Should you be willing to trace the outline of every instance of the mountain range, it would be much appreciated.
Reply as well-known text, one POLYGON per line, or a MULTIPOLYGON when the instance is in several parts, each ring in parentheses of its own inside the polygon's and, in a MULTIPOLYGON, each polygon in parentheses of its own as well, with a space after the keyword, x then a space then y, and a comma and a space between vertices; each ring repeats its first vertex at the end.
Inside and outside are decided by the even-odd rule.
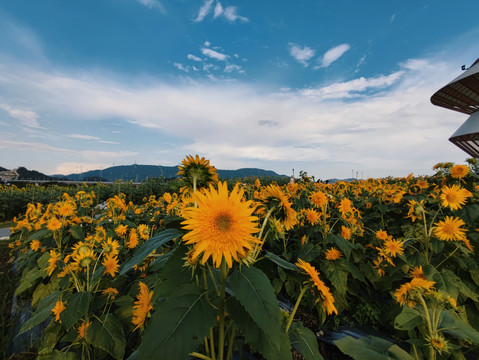
MULTIPOLYGON (((49 176, 34 170, 29 170, 23 167, 21 167, 15 170, 18 175, 17 180, 49 180, 94 181, 115 181, 119 180, 128 181, 141 182, 149 178, 156 177, 173 178, 177 177, 178 170, 178 166, 144 165, 133 164, 129 165, 113 166, 105 169, 95 170, 74 174, 65 175, 57 174, 49 176)), ((258 177, 286 177, 286 175, 280 175, 273 171, 254 168, 243 168, 235 170, 217 170, 218 175, 222 179, 244 178, 253 176, 258 177)), ((0 172, 9 170, 0 166, 0 172)))

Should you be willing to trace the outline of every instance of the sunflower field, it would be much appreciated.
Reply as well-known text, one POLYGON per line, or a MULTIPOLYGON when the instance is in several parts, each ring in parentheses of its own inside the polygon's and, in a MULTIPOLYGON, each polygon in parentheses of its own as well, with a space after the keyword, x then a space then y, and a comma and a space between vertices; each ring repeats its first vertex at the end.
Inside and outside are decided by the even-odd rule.
POLYGON ((283 360, 290 359, 479 359, 479 267, 475 250, 479 245, 479 187, 476 162, 472 159, 466 165, 436 164, 434 176, 374 179, 326 184, 312 181, 305 175, 288 184, 252 182, 221 182, 209 161, 196 155, 186 157, 180 165, 178 190, 152 194, 138 201, 129 200, 125 194, 117 193, 99 207, 94 191, 81 190, 48 204, 28 203, 25 213, 15 219, 9 246, 15 257, 15 266, 21 277, 14 297, 25 319, 18 324, 13 342, 24 346, 36 359, 193 359, 216 360, 249 359, 283 360))

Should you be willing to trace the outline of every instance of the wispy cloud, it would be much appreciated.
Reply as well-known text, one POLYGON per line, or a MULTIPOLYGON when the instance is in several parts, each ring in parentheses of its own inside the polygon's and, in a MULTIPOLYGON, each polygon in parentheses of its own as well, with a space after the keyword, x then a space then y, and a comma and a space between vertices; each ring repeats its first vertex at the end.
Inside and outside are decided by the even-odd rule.
POLYGON ((161 13, 165 14, 167 13, 166 10, 160 1, 156 0, 137 0, 139 3, 151 9, 155 9, 161 12, 161 13))
POLYGON ((73 138, 90 141, 95 141, 99 143, 110 144, 119 144, 118 142, 103 140, 100 138, 96 136, 87 135, 79 134, 70 134, 72 135, 68 135, 68 137, 73 138))
POLYGON ((337 99, 341 98, 345 99, 358 97, 367 95, 363 93, 368 90, 378 90, 392 85, 397 82, 404 73, 403 71, 399 71, 386 76, 381 76, 374 78, 367 78, 361 77, 347 82, 337 83, 316 89, 304 89, 301 93, 305 96, 317 99, 315 100, 324 99, 337 99))
POLYGON ((210 11, 213 3, 213 0, 206 0, 199 10, 197 17, 193 20, 196 22, 200 22, 203 21, 210 11))
POLYGON ((241 74, 245 73, 241 66, 234 64, 229 64, 225 66, 224 72, 229 73, 236 72, 241 74))
POLYGON ((190 54, 189 55, 188 53, 187 58, 194 61, 201 62, 202 60, 202 59, 194 55, 190 54))
POLYGON ((348 44, 342 44, 328 50, 323 56, 322 55, 321 61, 319 66, 315 67, 316 68, 325 68, 329 66, 334 62, 339 59, 342 55, 350 49, 350 45, 348 44))
POLYGON ((224 9, 223 14, 228 21, 234 22, 238 20, 243 22, 247 22, 250 20, 249 19, 243 16, 238 15, 237 12, 237 8, 233 6, 229 6, 224 9))
POLYGON ((32 128, 42 128, 38 122, 38 117, 37 113, 29 110, 25 110, 15 109, 10 106, 6 104, 0 104, 0 108, 6 112, 13 118, 19 120, 21 124, 27 127, 32 128))
POLYGON ((211 49, 207 48, 202 48, 201 50, 203 55, 207 56, 214 59, 221 61, 226 61, 228 57, 228 55, 223 54, 211 49))
POLYGON ((290 54, 295 60, 299 62, 305 66, 309 66, 308 61, 314 56, 315 52, 314 50, 307 46, 302 47, 299 45, 290 42, 289 46, 290 54))

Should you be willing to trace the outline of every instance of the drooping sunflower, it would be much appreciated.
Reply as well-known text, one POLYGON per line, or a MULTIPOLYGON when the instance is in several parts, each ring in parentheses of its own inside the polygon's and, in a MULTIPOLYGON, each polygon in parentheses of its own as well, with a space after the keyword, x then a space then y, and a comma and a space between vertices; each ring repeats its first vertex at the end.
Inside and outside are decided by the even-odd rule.
POLYGON ((334 247, 332 247, 325 252, 325 256, 327 260, 332 260, 332 261, 340 259, 342 256, 342 255, 341 251, 334 247))
POLYGON ((278 185, 272 184, 274 185, 270 185, 263 190, 261 197, 262 202, 267 210, 272 210, 272 216, 281 221, 285 227, 286 231, 292 229, 298 222, 297 216, 297 212, 293 209, 288 197, 278 185))
POLYGON ((102 291, 102 295, 107 296, 108 299, 114 299, 119 293, 117 289, 115 288, 110 287, 108 288, 107 288, 102 291))
POLYGON ((392 257, 396 257, 396 255, 403 255, 404 253, 404 244, 403 242, 399 240, 395 240, 391 238, 391 239, 386 240, 383 245, 384 247, 384 252, 388 255, 392 257))
POLYGON ((248 251, 252 249, 252 245, 259 242, 253 235, 259 231, 256 221, 259 219, 251 214, 255 211, 251 201, 244 201, 243 196, 244 192, 237 183, 229 194, 226 182, 219 182, 217 191, 212 185, 202 193, 197 192, 194 197, 198 206, 185 209, 183 213, 186 219, 182 222, 183 228, 190 231, 182 237, 186 244, 194 244, 193 260, 203 254, 201 262, 204 264, 211 255, 215 267, 219 267, 224 257, 228 267, 232 268, 232 258, 236 261, 246 256, 248 251))
POLYGON ((50 256, 48 260, 48 266, 46 269, 49 277, 57 267, 57 263, 59 259, 59 254, 57 254, 54 250, 50 250, 50 256))
POLYGON ((218 182, 218 176, 215 167, 210 165, 210 162, 203 157, 187 155, 180 166, 177 174, 182 182, 187 186, 195 190, 198 188, 205 188, 214 183, 218 182))
POLYGON ((81 253, 75 253, 73 256, 74 261, 74 265, 79 269, 82 269, 86 271, 89 266, 91 266, 96 259, 96 255, 93 249, 87 249, 81 253))
POLYGON ((446 241, 462 241, 466 239, 465 232, 468 230, 461 227, 465 224, 463 220, 459 218, 450 216, 446 216, 445 220, 435 223, 434 235, 441 240, 446 241))
POLYGON ((460 209, 466 202, 468 197, 472 197, 472 193, 456 184, 449 186, 445 186, 442 188, 440 197, 442 201, 442 206, 448 207, 452 210, 460 209))
POLYGON ((396 297, 398 303, 402 306, 407 305, 412 309, 416 304, 416 292, 431 292, 433 286, 436 282, 427 280, 419 277, 415 277, 409 282, 404 284, 398 289, 396 291, 394 296, 396 297))
POLYGON ((469 172, 469 167, 465 165, 459 165, 459 164, 454 166, 450 169, 450 173, 453 178, 461 179, 462 178, 466 176, 469 172))
POLYGON ((91 324, 91 322, 89 321, 85 322, 84 320, 81 325, 78 328, 78 338, 84 338, 86 334, 86 332, 88 328, 91 324))
POLYGON ((306 272, 313 284, 319 292, 319 297, 316 301, 322 300, 322 306, 329 316, 333 313, 339 314, 334 304, 334 299, 331 293, 329 288, 325 285, 323 281, 319 279, 319 274, 317 270, 310 264, 298 258, 296 265, 306 272))
POLYGON ((120 245, 118 241, 117 240, 113 240, 109 237, 106 241, 102 243, 102 250, 104 255, 113 256, 115 256, 119 254, 119 249, 120 245))
POLYGON ((153 308, 151 304, 151 299, 153 295, 154 291, 149 291, 147 286, 144 282, 139 282, 139 286, 140 290, 139 294, 137 296, 137 301, 135 301, 133 308, 133 313, 132 324, 136 326, 133 331, 139 328, 142 328, 149 313, 153 308))
POLYGON ((137 231, 141 239, 145 240, 149 240, 148 239, 150 235, 150 228, 148 225, 144 224, 140 224, 137 228, 137 231))
POLYGON ((423 272, 422 265, 419 265, 419 266, 411 268, 409 271, 409 274, 414 278, 419 278, 426 279, 426 278, 423 272))
POLYGON ((127 247, 131 249, 135 248, 138 244, 138 234, 135 228, 131 228, 129 234, 129 240, 127 246, 127 247))
POLYGON ((408 214, 405 218, 411 218, 412 222, 413 222, 418 219, 421 219, 426 212, 424 209, 424 200, 420 200, 420 203, 415 200, 409 200, 408 205, 409 205, 408 214))
POLYGON ((51 310, 55 317, 55 321, 61 323, 60 315, 66 308, 66 302, 64 302, 60 300, 58 300, 55 305, 51 310))

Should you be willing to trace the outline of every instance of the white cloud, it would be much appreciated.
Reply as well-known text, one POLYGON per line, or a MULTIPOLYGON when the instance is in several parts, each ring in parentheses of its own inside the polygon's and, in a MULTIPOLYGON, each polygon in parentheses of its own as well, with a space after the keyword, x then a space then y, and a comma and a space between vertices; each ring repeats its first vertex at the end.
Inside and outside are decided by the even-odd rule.
POLYGON ((202 60, 202 59, 194 55, 190 54, 189 55, 188 53, 187 58, 194 61, 201 62, 202 60))
POLYGON ((66 135, 69 137, 83 140, 87 140, 95 141, 99 143, 108 144, 119 144, 118 142, 103 140, 102 140, 98 137, 89 135, 77 134, 72 134, 70 135, 66 135))
POLYGON ((214 18, 216 18, 223 14, 224 11, 222 6, 220 2, 218 1, 216 4, 214 11, 214 18))
POLYGON ((181 63, 176 63, 176 61, 173 65, 180 70, 185 72, 189 72, 189 68, 188 67, 184 67, 181 63))
POLYGON ((166 11, 163 5, 157 0, 137 0, 139 3, 151 9, 156 9, 160 11, 161 13, 166 14, 166 11))
POLYGON ((208 48, 202 48, 201 50, 203 55, 213 58, 220 61, 226 61, 228 57, 228 55, 223 54, 208 48))
POLYGON ((244 70, 242 70, 241 66, 233 64, 229 64, 225 66, 224 72, 228 73, 237 72, 242 74, 243 72, 244 74, 244 70))
POLYGON ((306 89, 302 91, 302 95, 316 99, 316 100, 325 99, 352 98, 362 96, 361 92, 369 90, 378 90, 390 86, 399 80, 404 73, 403 71, 399 71, 386 76, 381 76, 374 78, 366 78, 362 77, 346 82, 332 84, 328 86, 315 89, 306 89))
POLYGON ((6 104, 0 104, 0 108, 6 112, 12 117, 20 121, 21 124, 30 128, 42 128, 38 122, 38 116, 34 111, 15 109, 10 106, 6 104))
POLYGON ((327 51, 322 57, 320 65, 315 68, 324 68, 329 66, 334 62, 339 59, 342 55, 350 49, 350 45, 348 44, 341 44, 327 51))
POLYGON ((290 55, 294 58, 299 62, 305 66, 309 66, 308 61, 309 60, 314 56, 315 52, 315 51, 307 46, 302 47, 296 44, 292 43, 289 44, 290 48, 290 55))
POLYGON ((213 3, 213 0, 206 0, 200 9, 196 18, 194 21, 196 22, 200 22, 203 21, 210 11, 213 3))
POLYGON ((249 19, 243 16, 238 15, 237 12, 237 8, 233 6, 229 6, 224 9, 223 14, 229 21, 233 22, 237 20, 244 22, 248 22, 250 20, 249 19))

